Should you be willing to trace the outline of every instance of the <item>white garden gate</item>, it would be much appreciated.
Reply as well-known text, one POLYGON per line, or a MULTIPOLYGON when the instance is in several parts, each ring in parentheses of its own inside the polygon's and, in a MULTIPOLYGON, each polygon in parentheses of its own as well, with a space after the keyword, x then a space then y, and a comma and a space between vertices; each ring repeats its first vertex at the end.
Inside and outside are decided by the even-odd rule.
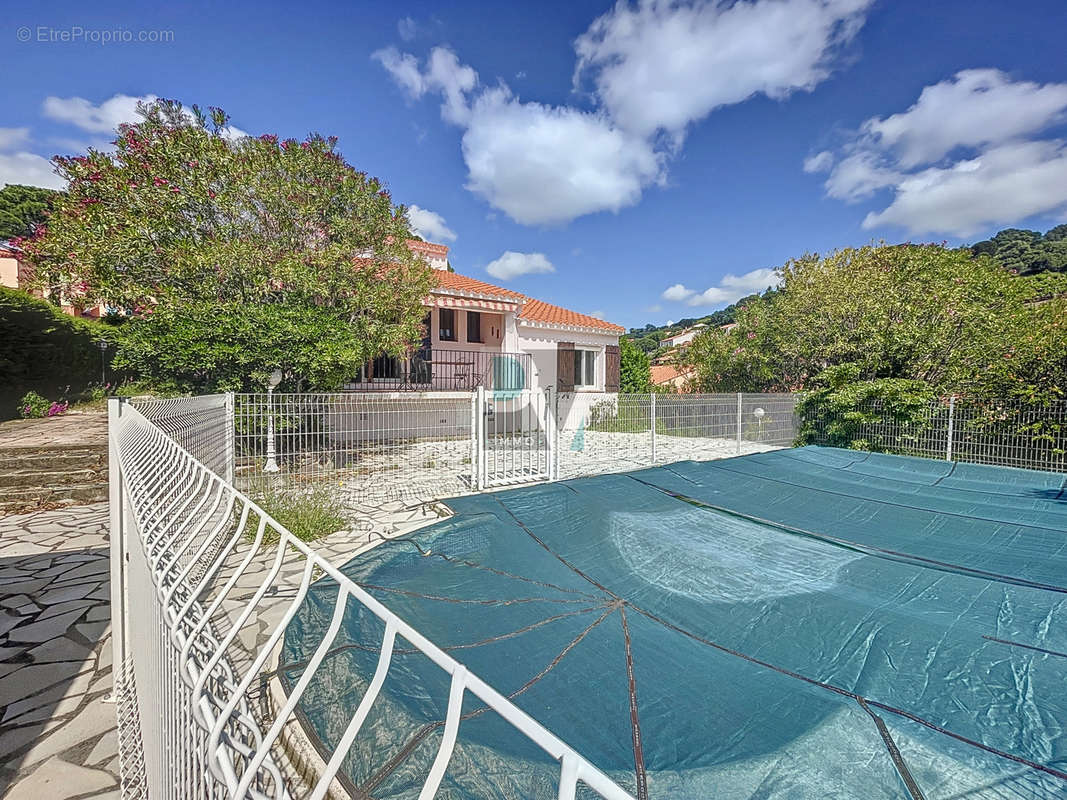
POLYGON ((553 479, 556 417, 553 390, 486 391, 483 387, 478 389, 475 399, 475 430, 472 435, 476 443, 475 486, 479 489, 553 479))

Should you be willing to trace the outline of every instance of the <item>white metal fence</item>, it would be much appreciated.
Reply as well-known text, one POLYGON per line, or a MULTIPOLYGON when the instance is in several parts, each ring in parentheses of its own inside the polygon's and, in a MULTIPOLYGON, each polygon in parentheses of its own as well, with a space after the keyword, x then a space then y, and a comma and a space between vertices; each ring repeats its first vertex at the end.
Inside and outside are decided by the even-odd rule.
POLYGON ((559 763, 559 798, 574 798, 579 782, 605 798, 624 800, 631 796, 562 741, 406 623, 271 518, 256 503, 178 444, 182 431, 165 432, 134 407, 115 400, 110 405, 115 680, 120 702, 121 767, 124 797, 203 798, 271 798, 344 796, 335 777, 387 679, 397 638, 404 640, 452 677, 439 748, 418 797, 433 798, 445 774, 456 743, 468 692, 559 763), (311 746, 294 714, 301 697, 337 641, 345 612, 357 608, 374 615, 385 625, 377 668, 363 697, 335 748, 323 757, 311 746), (336 587, 332 622, 296 684, 287 693, 276 676, 282 636, 313 585, 336 587))
POLYGON ((1016 399, 995 399, 975 400, 952 396, 936 400, 916 408, 888 407, 885 403, 873 401, 842 409, 830 405, 809 403, 804 407, 800 442, 879 451, 930 458, 1053 471, 1067 471, 1067 401, 1028 402, 1016 399))
POLYGON ((236 431, 236 478, 239 486, 254 493, 264 486, 291 488, 327 486, 347 508, 369 507, 386 501, 421 502, 491 487, 617 471, 685 459, 703 460, 791 445, 797 436, 796 394, 655 395, 584 392, 562 394, 539 390, 493 391, 482 388, 470 393, 348 393, 285 395, 237 395, 234 400, 236 431))

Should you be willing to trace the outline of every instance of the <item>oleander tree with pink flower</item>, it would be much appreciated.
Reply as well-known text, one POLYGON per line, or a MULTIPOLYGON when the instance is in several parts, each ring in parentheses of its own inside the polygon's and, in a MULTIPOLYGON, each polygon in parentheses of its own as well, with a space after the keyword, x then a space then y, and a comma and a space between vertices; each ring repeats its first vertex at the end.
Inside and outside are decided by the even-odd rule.
POLYGON ((431 284, 431 270, 403 244, 411 234, 405 207, 394 204, 383 183, 348 164, 338 150, 336 138, 312 134, 300 141, 269 136, 234 138, 227 115, 219 109, 184 108, 177 102, 162 100, 141 108, 142 121, 120 127, 113 152, 90 151, 84 156, 55 158, 55 168, 69 182, 45 225, 20 242, 34 268, 37 285, 51 296, 84 305, 100 302, 135 312, 132 323, 125 325, 115 367, 197 391, 260 387, 273 368, 281 367, 291 388, 333 388, 355 373, 362 362, 383 352, 399 354, 420 338, 424 312, 421 302, 431 284))

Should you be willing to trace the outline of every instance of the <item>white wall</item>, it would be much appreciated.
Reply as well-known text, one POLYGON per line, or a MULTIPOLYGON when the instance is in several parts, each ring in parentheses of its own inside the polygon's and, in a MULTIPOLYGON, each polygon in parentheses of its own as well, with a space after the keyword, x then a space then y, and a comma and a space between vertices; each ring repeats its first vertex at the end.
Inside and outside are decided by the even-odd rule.
POLYGON ((11 288, 19 288, 18 261, 12 257, 0 256, 0 285, 11 288))
POLYGON ((518 327, 518 351, 532 354, 533 370, 530 387, 543 389, 557 384, 557 347, 559 342, 573 342, 576 349, 587 349, 594 350, 598 353, 596 361, 597 383, 595 391, 603 391, 605 378, 605 346, 618 344, 618 335, 581 332, 539 328, 523 325, 520 319, 518 327))

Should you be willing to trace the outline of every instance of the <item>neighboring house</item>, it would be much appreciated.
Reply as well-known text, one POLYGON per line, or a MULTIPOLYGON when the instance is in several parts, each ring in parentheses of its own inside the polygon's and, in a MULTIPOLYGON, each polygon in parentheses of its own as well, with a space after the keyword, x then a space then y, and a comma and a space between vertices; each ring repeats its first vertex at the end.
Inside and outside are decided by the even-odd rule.
MULTIPOLYGON (((30 266, 21 259, 21 250, 8 243, 0 243, 0 285, 14 289, 20 289, 38 298, 44 297, 42 292, 30 288, 28 284, 31 274, 30 266)), ((107 307, 101 304, 82 307, 65 302, 60 305, 62 311, 72 316, 99 317, 107 313, 107 307)), ((64 297, 65 301, 69 298, 64 297)))
POLYGON ((27 276, 27 266, 19 259, 19 250, 13 246, 6 243, 0 243, 0 285, 10 288, 17 289, 24 286, 27 276))
POLYGON ((408 245, 434 268, 438 283, 427 298, 426 337, 409 357, 382 356, 367 363, 345 388, 351 390, 467 391, 482 385, 491 390, 542 389, 551 386, 562 392, 583 391, 619 391, 619 336, 625 331, 621 326, 525 296, 521 293, 449 271, 446 246, 412 240, 408 245))
POLYGON ((684 392, 688 390, 688 381, 692 370, 680 368, 671 364, 657 364, 650 367, 651 382, 654 386, 671 387, 676 391, 684 392))
POLYGON ((737 326, 738 328, 738 323, 729 323, 719 326, 719 330, 724 333, 731 333, 737 326))
POLYGON ((664 339, 660 341, 660 346, 669 348, 683 346, 689 344, 703 329, 705 325, 701 323, 664 339))

